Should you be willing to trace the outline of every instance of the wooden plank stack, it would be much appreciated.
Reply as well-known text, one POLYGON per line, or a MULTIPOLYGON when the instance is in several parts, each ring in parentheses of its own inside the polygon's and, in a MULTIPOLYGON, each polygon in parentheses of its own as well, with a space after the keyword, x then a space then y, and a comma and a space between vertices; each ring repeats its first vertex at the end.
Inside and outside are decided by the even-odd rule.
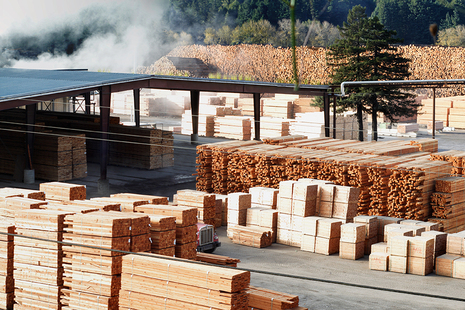
POLYGON ((228 222, 227 218, 228 210, 228 200, 227 195, 216 194, 216 207, 217 207, 216 211, 217 219, 220 218, 221 220, 221 225, 220 225, 216 227, 223 226, 227 226, 227 222, 228 222), (220 213, 218 209, 221 202, 221 211, 220 213))
POLYGON ((430 220, 442 224, 443 231, 448 232, 455 232, 465 230, 465 178, 459 177, 448 177, 436 180, 435 187, 436 192, 432 193, 431 198, 431 203, 433 212, 432 215, 437 219, 432 219, 430 220))
POLYGON ((247 209, 251 208, 251 199, 252 195, 248 193, 229 193, 228 196, 228 238, 230 234, 229 228, 237 225, 246 226, 247 220, 247 209))
POLYGON ((365 252, 365 246, 366 228, 365 224, 357 223, 347 223, 342 225, 341 226, 341 235, 339 249, 339 256, 340 258, 356 260, 363 257, 365 252))
POLYGON ((41 191, 22 188, 17 188, 5 187, 0 189, 0 198, 4 198, 7 196, 11 196, 11 195, 15 196, 22 197, 39 200, 45 200, 45 193, 41 191))
MULTIPOLYGON (((287 119, 272 117, 260 117, 260 138, 263 139, 272 137, 289 136, 289 122, 287 119)), ((255 130, 255 125, 252 121, 252 130, 255 130)))
POLYGON ((15 216, 15 220, 16 232, 19 236, 15 238, 14 251, 14 263, 15 301, 18 305, 18 309, 26 309, 34 307, 41 309, 51 308, 52 309, 61 309, 61 298, 64 282, 63 258, 64 254, 62 245, 59 242, 63 241, 63 236, 65 225, 65 217, 73 212, 33 209, 35 210, 18 210, 15 216), (37 237, 37 236, 50 241, 33 240, 26 237, 37 237))
POLYGON ((122 284, 120 292, 119 309, 137 309, 144 310, 168 308, 203 309, 246 309, 248 304, 248 295, 246 291, 250 281, 250 273, 246 271, 241 271, 234 269, 208 265, 193 264, 182 260, 164 259, 158 256, 140 256, 132 254, 124 256, 123 261, 121 280, 122 284))
POLYGON ((14 273, 13 269, 14 263, 14 236, 6 234, 15 234, 15 226, 14 221, 5 219, 5 220, 0 221, 0 231, 5 234, 0 235, 0 304, 0 308, 5 309, 12 309, 14 302, 14 273))
POLYGON ((204 192, 192 190, 177 190, 177 204, 180 206, 185 206, 190 207, 197 208, 197 214, 198 222, 207 224, 215 226, 216 208, 216 198, 215 194, 211 194, 204 192))
POLYGON ((251 118, 242 116, 224 116, 216 119, 215 126, 215 137, 221 137, 230 139, 243 140, 251 140, 251 118))
POLYGON ((420 237, 416 236, 418 237, 411 238, 408 243, 408 252, 407 273, 411 274, 422 275, 426 275, 433 272, 434 266, 434 239, 427 237, 420 237))
POLYGON ((247 290, 249 297, 249 304, 248 309, 256 309, 260 310, 271 309, 297 309, 299 304, 299 297, 295 295, 288 294, 267 289, 250 286, 247 290))
POLYGON ((205 253, 199 252, 198 251, 196 260, 212 264, 223 266, 233 267, 237 267, 237 264, 240 263, 240 259, 237 259, 225 256, 208 253, 205 253))
POLYGON ((355 217, 354 216, 353 222, 355 223, 364 224, 365 228, 365 236, 364 241, 365 247, 364 254, 369 255, 371 252, 371 248, 372 244, 374 244, 378 242, 379 221, 377 217, 373 216, 360 215, 355 217))
MULTIPOLYGON (((197 226, 197 209, 195 208, 182 206, 160 205, 145 204, 145 205, 136 206, 134 211, 144 213, 149 215, 176 216, 176 238, 175 253, 176 257, 191 259, 195 259, 197 246, 196 240, 197 226)), ((163 254, 167 252, 160 253, 158 254, 163 254)))
POLYGON ((50 182, 46 183, 40 183, 40 191, 44 192, 47 200, 61 200, 65 201, 74 200, 82 200, 86 199, 86 189, 85 185, 80 185, 68 183, 58 182, 50 182))
POLYGON ((112 198, 135 199, 142 201, 148 201, 149 204, 151 204, 168 205, 169 202, 168 197, 152 195, 137 194, 131 193, 116 193, 118 194, 113 194, 109 196, 112 198))
POLYGON ((421 236, 423 237, 432 238, 434 241, 434 254, 433 256, 434 260, 438 257, 446 253, 447 236, 448 234, 444 232, 437 231, 431 230, 432 231, 428 231, 422 232, 421 236))
POLYGON ((132 198, 114 197, 98 197, 94 198, 90 198, 92 202, 108 204, 113 205, 119 204, 120 205, 120 209, 118 211, 126 212, 131 213, 135 212, 135 208, 142 205, 149 204, 149 202, 150 198, 144 197, 145 198, 136 197, 132 198))
POLYGON ((80 302, 84 298, 87 308, 113 309, 118 303, 118 296, 121 285, 122 251, 131 251, 131 235, 135 235, 149 228, 142 225, 134 227, 133 222, 140 222, 127 213, 98 211, 84 214, 67 215, 65 223, 67 226, 63 235, 64 241, 71 243, 63 246, 65 258, 64 282, 68 289, 64 292, 63 303, 70 309, 81 309, 80 302))
POLYGON ((151 247, 151 253, 152 253, 170 256, 175 256, 176 232, 176 217, 172 216, 154 215, 149 215, 150 219, 151 247))
POLYGON ((315 253, 327 255, 338 253, 339 249, 341 233, 342 220, 326 218, 317 221, 317 232, 315 242, 315 253))
POLYGON ((12 197, 10 198, 0 199, 0 215, 5 217, 14 218, 16 212, 20 210, 33 209, 40 209, 49 203, 48 202, 41 200, 19 197, 12 197))
POLYGON ((232 242, 239 244, 259 248, 269 247, 273 243, 272 232, 270 229, 259 227, 248 227, 240 225, 236 225, 234 226, 228 227, 228 234, 230 234, 232 242))
MULTIPOLYGON (((198 135, 200 136, 213 137, 215 133, 215 116, 211 115, 198 115, 198 135)), ((191 110, 187 110, 182 114, 182 118, 181 127, 182 125, 181 133, 185 135, 190 135, 193 133, 192 124, 192 117, 191 110)))
POLYGON ((315 251, 315 246, 317 234, 318 222, 319 220, 323 220, 325 218, 313 216, 308 216, 310 217, 306 217, 303 219, 302 228, 302 237, 301 250, 310 252, 314 253, 315 251))

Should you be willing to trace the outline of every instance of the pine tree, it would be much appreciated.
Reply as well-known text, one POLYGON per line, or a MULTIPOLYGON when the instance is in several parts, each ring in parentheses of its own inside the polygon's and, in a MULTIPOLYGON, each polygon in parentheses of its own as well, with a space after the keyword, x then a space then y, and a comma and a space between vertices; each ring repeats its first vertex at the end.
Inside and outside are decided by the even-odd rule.
MULTIPOLYGON (((368 18, 365 12, 365 7, 355 6, 348 14, 347 20, 340 29, 341 39, 331 46, 328 51, 328 64, 334 69, 331 76, 333 84, 338 85, 345 81, 407 80, 410 75, 409 70, 409 60, 398 54, 392 44, 400 43, 401 40, 394 38, 397 32, 386 30, 377 17, 368 18)), ((339 110, 347 110, 352 109, 356 110, 359 127, 359 140, 363 142, 363 112, 372 114, 372 124, 373 140, 377 140, 377 116, 380 111, 392 121, 401 116, 413 116, 419 105, 415 103, 414 94, 405 91, 400 88, 378 87, 360 88, 349 89, 349 96, 338 100, 339 110)))

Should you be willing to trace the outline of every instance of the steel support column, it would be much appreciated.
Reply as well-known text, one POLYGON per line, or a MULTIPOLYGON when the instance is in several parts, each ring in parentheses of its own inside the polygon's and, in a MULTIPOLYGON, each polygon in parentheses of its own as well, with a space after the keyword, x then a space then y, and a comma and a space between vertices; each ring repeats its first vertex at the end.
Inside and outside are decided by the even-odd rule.
POLYGON ((134 103, 134 117, 135 125, 136 127, 140 127, 140 88, 135 88, 137 89, 133 89, 134 103))
POLYGON ((254 116, 254 128, 255 136, 254 140, 260 141, 260 118, 261 114, 260 103, 260 93, 253 93, 254 116))
POLYGON ((337 105, 337 98, 333 92, 333 137, 335 140, 336 136, 336 125, 337 117, 336 119, 337 105))
POLYGON ((329 96, 327 92, 325 92, 323 97, 324 99, 324 121, 325 133, 325 137, 330 137, 330 111, 329 96))
POLYGON ((37 107, 37 103, 33 104, 26 105, 26 118, 27 128, 26 143, 27 151, 26 156, 27 160, 27 164, 26 166, 31 170, 33 169, 32 162, 34 147, 34 130, 36 111, 37 107))
POLYGON ((111 90, 111 86, 105 86, 100 88, 100 111, 101 137, 100 164, 100 175, 99 184, 98 188, 99 194, 107 196, 109 195, 109 183, 107 179, 107 171, 109 160, 109 140, 110 108, 111 90))
POLYGON ((90 106, 91 108, 90 92, 87 92, 82 95, 84 95, 85 107, 85 114, 89 115, 91 114, 91 110, 90 106))
POLYGON ((192 128, 193 132, 191 136, 191 143, 199 141, 198 140, 198 124, 199 108, 200 92, 197 90, 191 90, 190 93, 191 104, 192 124, 192 128))
POLYGON ((435 124, 436 114, 435 116, 436 96, 436 88, 433 88, 433 114, 432 131, 432 139, 435 139, 435 132, 436 128, 435 124))

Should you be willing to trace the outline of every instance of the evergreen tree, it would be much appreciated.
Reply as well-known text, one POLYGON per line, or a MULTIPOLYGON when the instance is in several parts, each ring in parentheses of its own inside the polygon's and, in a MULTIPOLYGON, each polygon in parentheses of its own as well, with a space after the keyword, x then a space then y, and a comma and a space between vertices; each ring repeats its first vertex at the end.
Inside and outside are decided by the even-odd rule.
MULTIPOLYGON (((365 7, 355 6, 348 14, 347 20, 340 29, 341 39, 331 46, 328 51, 328 64, 334 69, 331 75, 333 84, 338 85, 345 81, 367 81, 408 79, 410 74, 408 70, 409 61, 398 54, 392 44, 402 42, 394 37, 397 32, 386 30, 376 17, 368 18, 365 12, 365 7)), ((377 116, 380 111, 393 122, 399 116, 411 116, 416 112, 419 105, 415 103, 414 95, 399 88, 381 87, 360 88, 350 88, 348 97, 339 100, 339 108, 343 110, 356 109, 359 126, 359 140, 363 141, 363 112, 372 114, 372 124, 373 140, 377 140, 377 116)))

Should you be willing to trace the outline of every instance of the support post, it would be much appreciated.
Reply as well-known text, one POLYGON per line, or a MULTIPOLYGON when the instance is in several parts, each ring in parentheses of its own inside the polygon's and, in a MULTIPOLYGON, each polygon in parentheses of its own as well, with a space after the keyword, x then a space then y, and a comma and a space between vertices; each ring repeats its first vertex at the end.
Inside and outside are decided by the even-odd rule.
POLYGON ((138 87, 137 89, 133 89, 134 103, 134 117, 135 125, 136 127, 140 127, 140 90, 138 87))
POLYGON ((91 114, 91 110, 90 106, 91 108, 90 92, 86 92, 88 93, 84 93, 85 103, 85 114, 89 115, 91 114))
MULTIPOLYGON (((337 99, 335 93, 333 93, 333 137, 335 140, 336 136, 336 123, 337 117, 336 119, 337 103, 337 99)), ((344 133, 344 130, 343 131, 344 133)))
POLYGON ((435 88, 433 88, 433 115, 432 132, 432 139, 435 139, 435 129, 436 131, 435 120, 436 116, 435 116, 436 94, 435 88))
POLYGON ((29 169, 24 170, 24 183, 31 184, 35 182, 35 178, 34 169, 32 163, 33 154, 34 150, 34 130, 36 111, 37 107, 37 103, 26 105, 26 121, 27 125, 26 127, 27 131, 26 138, 26 154, 27 162, 26 166, 29 169))
POLYGON ((192 126, 193 132, 191 136, 191 143, 197 142, 198 140, 198 126, 199 108, 200 92, 196 90, 191 90, 190 92, 191 106, 192 122, 192 126))
POLYGON ((327 92, 325 92, 323 97, 324 99, 324 121, 325 133, 325 137, 330 137, 330 111, 329 96, 327 92))
POLYGON ((260 104, 260 93, 255 93, 253 94, 254 114, 254 128, 255 136, 254 140, 260 141, 260 119, 261 113, 260 104))
POLYGON ((111 88, 110 86, 105 86, 100 88, 100 111, 101 137, 100 168, 100 178, 98 182, 98 191, 100 195, 105 196, 109 196, 109 183, 107 179, 107 171, 109 159, 109 138, 110 110, 111 88))

